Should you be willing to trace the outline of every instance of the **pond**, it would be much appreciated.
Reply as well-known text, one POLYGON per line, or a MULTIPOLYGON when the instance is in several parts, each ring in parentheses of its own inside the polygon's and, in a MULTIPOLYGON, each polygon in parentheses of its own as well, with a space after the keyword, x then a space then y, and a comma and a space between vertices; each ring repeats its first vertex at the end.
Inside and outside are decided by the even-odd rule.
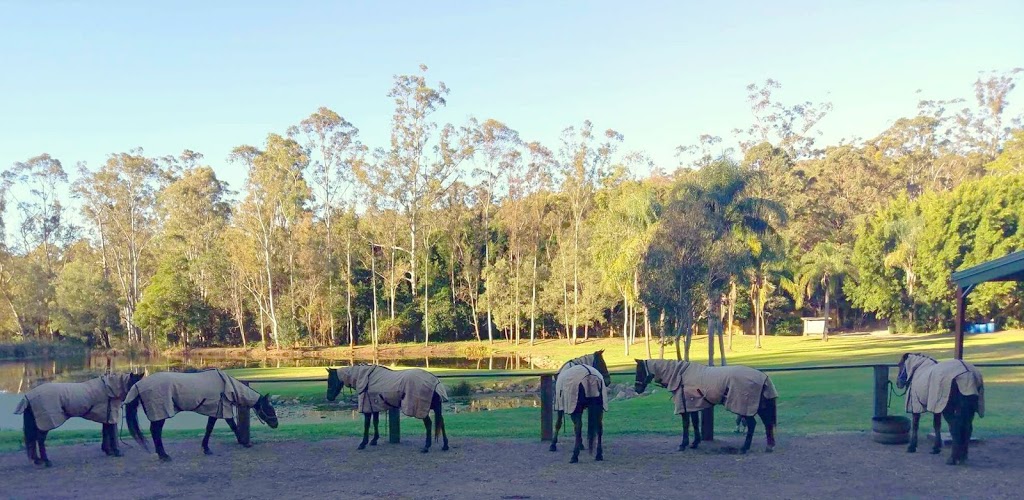
MULTIPOLYGON (((106 371, 125 371, 146 370, 153 371, 180 370, 188 368, 260 368, 348 366, 363 360, 306 358, 300 359, 246 359, 193 356, 188 357, 83 355, 78 357, 8 361, 0 361, 0 430, 21 430, 22 416, 12 414, 23 394, 34 387, 47 382, 79 382, 98 376, 106 371)), ((532 369, 530 361, 514 356, 498 356, 485 358, 434 357, 379 359, 380 364, 392 366, 494 370, 532 369)), ((299 405, 285 405, 279 410, 288 421, 304 423, 349 420, 359 417, 351 408, 312 408, 299 405)), ((451 404, 452 411, 483 411, 506 407, 532 406, 537 404, 536 398, 529 395, 501 398, 489 395, 451 404)), ((167 427, 181 429, 203 428, 207 418, 187 412, 168 421, 167 427)), ((97 429, 96 424, 80 419, 72 419, 56 430, 68 430, 97 429)))

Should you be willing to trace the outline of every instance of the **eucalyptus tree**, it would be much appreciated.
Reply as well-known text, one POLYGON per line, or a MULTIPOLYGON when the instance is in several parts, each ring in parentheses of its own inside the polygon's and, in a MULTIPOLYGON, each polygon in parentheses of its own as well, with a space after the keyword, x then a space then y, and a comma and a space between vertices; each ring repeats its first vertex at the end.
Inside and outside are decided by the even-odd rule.
POLYGON ((80 175, 73 188, 75 195, 81 199, 83 216, 92 224, 103 256, 104 272, 112 275, 117 286, 121 303, 121 317, 125 324, 129 343, 142 342, 141 332, 134 322, 135 311, 155 267, 152 245, 158 229, 157 196, 167 180, 164 170, 154 159, 146 157, 140 148, 129 152, 112 154, 101 168, 93 172, 84 166, 80 166, 80 175))
POLYGON ((53 327, 64 336, 79 339, 90 345, 99 345, 108 349, 112 347, 111 336, 118 330, 120 321, 117 303, 117 294, 110 282, 104 274, 102 264, 102 255, 85 240, 80 240, 70 246, 66 253, 72 254, 55 279, 54 289, 53 327))

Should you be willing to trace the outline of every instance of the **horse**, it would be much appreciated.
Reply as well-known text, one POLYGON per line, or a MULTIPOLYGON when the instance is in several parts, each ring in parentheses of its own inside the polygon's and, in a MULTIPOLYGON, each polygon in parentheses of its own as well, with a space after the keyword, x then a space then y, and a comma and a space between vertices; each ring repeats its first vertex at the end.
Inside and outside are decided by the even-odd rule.
POLYGON ((912 414, 912 433, 907 452, 916 453, 920 415, 925 412, 933 413, 935 440, 931 454, 941 453, 942 441, 940 432, 942 416, 946 419, 952 439, 952 453, 946 464, 953 465, 966 463, 969 443, 973 429, 974 414, 984 417, 984 390, 982 374, 974 366, 961 360, 949 360, 941 362, 925 354, 905 353, 899 363, 898 388, 906 388, 906 411, 912 414))
POLYGON ((191 373, 162 372, 151 375, 133 387, 126 397, 126 418, 130 434, 148 452, 148 447, 139 425, 137 410, 141 404, 150 422, 150 429, 157 454, 162 461, 170 461, 171 457, 165 451, 162 439, 162 431, 166 420, 181 411, 189 411, 209 416, 202 444, 204 454, 213 455, 209 447, 209 441, 217 419, 224 419, 236 437, 238 443, 247 448, 252 446, 248 436, 248 419, 244 420, 238 426, 233 418, 235 411, 252 409, 259 420, 273 429, 278 427, 278 418, 268 395, 262 395, 219 369, 210 369, 191 373))
POLYGON ((756 369, 743 366, 710 367, 683 361, 653 360, 635 360, 637 365, 635 389, 638 394, 643 392, 652 380, 671 391, 677 414, 681 414, 683 429, 683 439, 677 450, 684 452, 689 444, 691 449, 696 449, 701 441, 699 412, 719 404, 741 417, 746 427, 745 441, 739 452, 744 454, 749 451, 756 425, 755 414, 759 416, 765 427, 767 446, 764 452, 771 453, 775 446, 774 428, 777 423, 776 399, 778 395, 769 377, 756 369), (694 440, 691 445, 689 439, 689 425, 691 421, 694 427, 694 440), (690 421, 685 417, 690 414, 690 421))
POLYGON ((579 452, 583 449, 582 438, 582 413, 585 408, 588 414, 588 450, 593 453, 595 437, 597 441, 595 461, 603 461, 603 413, 607 411, 608 397, 607 388, 610 384, 610 377, 607 365, 603 357, 603 349, 594 353, 569 360, 559 369, 556 376, 554 408, 557 412, 556 427, 549 451, 557 451, 558 435, 562 426, 565 412, 569 411, 574 427, 575 440, 573 453, 569 463, 578 463, 579 452))
POLYGON ((442 402, 449 400, 445 387, 436 376, 422 369, 393 370, 379 365, 357 365, 338 369, 327 367, 328 377, 326 400, 335 401, 338 395, 345 386, 353 388, 358 394, 358 411, 364 415, 364 435, 357 449, 364 450, 368 442, 372 446, 376 446, 379 436, 379 415, 381 411, 400 408, 405 415, 423 420, 426 432, 426 438, 422 453, 429 452, 432 439, 429 413, 432 409, 435 417, 434 440, 440 435, 443 439, 442 451, 449 451, 449 445, 442 413, 442 402), (375 436, 369 441, 369 427, 372 415, 375 436))
POLYGON ((49 431, 60 426, 69 418, 79 417, 102 424, 102 451, 108 456, 123 456, 117 445, 116 429, 120 416, 121 404, 132 387, 142 378, 142 374, 131 373, 127 374, 108 374, 80 383, 46 383, 27 392, 15 410, 14 414, 23 414, 23 432, 28 458, 37 465, 53 466, 46 453, 45 442, 49 431))

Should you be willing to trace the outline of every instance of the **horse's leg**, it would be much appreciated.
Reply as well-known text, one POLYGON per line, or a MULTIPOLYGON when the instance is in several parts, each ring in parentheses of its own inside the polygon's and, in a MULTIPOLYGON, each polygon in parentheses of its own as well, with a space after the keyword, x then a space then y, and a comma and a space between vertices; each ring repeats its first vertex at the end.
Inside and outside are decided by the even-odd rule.
POLYGON ((964 439, 962 459, 962 463, 966 463, 968 456, 970 442, 973 431, 973 419, 978 407, 977 396, 973 397, 965 397, 965 408, 961 416, 964 426, 963 433, 964 439))
POLYGON ((372 415, 372 419, 374 431, 374 435, 372 439, 369 444, 372 446, 376 446, 378 442, 379 436, 379 412, 373 412, 372 415))
POLYGON ((424 448, 420 450, 423 453, 428 453, 431 445, 432 436, 431 435, 431 420, 428 414, 423 420, 425 426, 426 434, 425 443, 424 448))
POLYGON ((48 435, 48 431, 40 431, 38 434, 38 439, 37 439, 40 456, 42 462, 45 467, 51 467, 52 465, 48 458, 45 447, 45 441, 48 435))
POLYGON ((37 449, 38 433, 39 433, 31 406, 29 406, 23 414, 23 430, 26 449, 29 458, 35 465, 41 465, 41 461, 38 456, 37 449))
MULTIPOLYGON (((941 452, 942 444, 941 430, 942 418, 942 414, 933 414, 933 425, 935 437, 933 447, 930 453, 933 454, 938 454, 941 452)), ((914 438, 916 445, 916 435, 917 427, 915 422, 914 429, 915 433, 914 438)))
POLYGON ((206 427, 204 437, 202 441, 202 448, 205 455, 211 455, 213 454, 209 447, 209 441, 217 419, 216 417, 208 417, 208 421, 206 427))
POLYGON ((776 424, 777 413, 776 410, 776 399, 767 399, 762 396, 761 401, 759 405, 758 414, 765 428, 767 445, 765 451, 767 453, 772 453, 775 445, 774 428, 776 424))
POLYGON ((558 436, 563 423, 564 413, 563 409, 557 412, 557 417, 553 436, 549 451, 555 452, 557 449, 558 436))
POLYGON ((739 415, 737 415, 735 425, 736 423, 736 428, 735 433, 741 433, 741 428, 744 421, 744 420, 743 416, 739 415))
POLYGON ((678 448, 679 451, 685 451, 685 450, 689 444, 689 422, 688 417, 686 413, 681 413, 682 429, 682 441, 678 448))
POLYGON ((577 463, 579 454, 582 449, 582 405, 578 404, 574 412, 570 414, 574 427, 575 443, 570 463, 577 463))
POLYGON ((165 421, 166 420, 151 421, 150 428, 155 448, 160 460, 165 461, 170 461, 171 458, 165 451, 162 440, 162 431, 165 421))
POLYGON ((599 402, 595 407, 593 411, 597 411, 597 447, 595 459, 597 461, 603 461, 603 448, 602 444, 603 434, 603 402, 599 402))
POLYGON ((941 414, 945 417, 951 435, 952 445, 951 457, 945 462, 949 465, 954 465, 959 462, 961 452, 960 428, 953 402, 951 400, 947 405, 946 409, 941 414))
POLYGON ((369 440, 369 429, 371 421, 371 413, 364 413, 364 433, 363 438, 357 448, 360 450, 365 449, 369 440))
POLYGON ((117 424, 103 424, 103 429, 108 445, 108 450, 107 454, 110 456, 118 457, 122 456, 117 443, 117 429, 116 431, 117 424))
POLYGON ((917 449, 918 441, 918 432, 921 413, 913 413, 912 418, 910 434, 910 442, 907 449, 907 453, 915 453, 917 449))
POLYGON ((442 413, 442 408, 439 396, 435 394, 434 399, 434 412, 436 421, 435 440, 437 437, 437 431, 440 431, 442 439, 442 451, 448 451, 449 449, 444 420, 442 413))
POLYGON ((702 439, 700 428, 700 411, 695 411, 690 413, 691 417, 691 421, 693 425, 694 431, 694 439, 690 447, 692 449, 697 449, 699 444, 702 439))
POLYGON ((108 456, 112 455, 111 454, 109 435, 107 429, 107 424, 101 424, 101 434, 102 438, 101 443, 101 450, 108 456))
POLYGON ((245 441, 238 427, 238 426, 233 418, 224 418, 227 424, 236 437, 236 441, 244 447, 249 448, 252 446, 251 442, 245 441))
POLYGON ((745 416, 744 418, 747 428, 744 444, 741 448, 740 452, 744 454, 748 452, 751 446, 753 434, 754 434, 756 426, 756 421, 753 416, 745 416))

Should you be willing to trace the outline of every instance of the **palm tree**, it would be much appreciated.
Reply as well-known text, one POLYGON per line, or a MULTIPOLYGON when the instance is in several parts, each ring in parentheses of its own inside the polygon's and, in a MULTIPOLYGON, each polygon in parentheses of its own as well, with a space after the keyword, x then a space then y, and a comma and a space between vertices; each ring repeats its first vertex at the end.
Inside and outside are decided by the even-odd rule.
POLYGON ((825 324, 823 340, 828 342, 828 332, 830 308, 830 295, 836 291, 840 278, 851 271, 850 258, 850 250, 844 246, 827 241, 821 241, 802 257, 798 282, 800 289, 809 298, 817 291, 819 284, 824 294, 824 310, 825 324))
POLYGON ((914 294, 917 281, 917 276, 915 268, 918 245, 924 230, 924 218, 918 214, 912 214, 900 218, 889 224, 886 228, 887 236, 893 240, 895 245, 892 251, 885 255, 883 262, 885 266, 899 269, 903 271, 905 285, 909 302, 909 316, 911 328, 913 328, 915 307, 914 294))
POLYGON ((779 238, 751 238, 749 242, 751 250, 751 265, 747 270, 747 278, 750 284, 750 296, 754 322, 755 338, 755 348, 761 348, 761 337, 766 334, 765 308, 772 293, 781 286, 785 289, 793 282, 793 274, 790 270, 790 262, 787 258, 785 248, 779 238))

